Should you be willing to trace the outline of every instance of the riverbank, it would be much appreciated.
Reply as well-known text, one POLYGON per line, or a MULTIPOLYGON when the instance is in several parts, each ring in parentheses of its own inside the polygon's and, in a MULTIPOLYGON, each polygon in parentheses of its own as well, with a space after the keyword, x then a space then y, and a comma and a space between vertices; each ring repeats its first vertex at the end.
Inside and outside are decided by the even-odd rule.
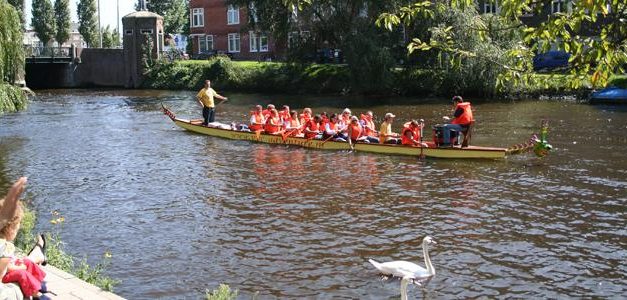
POLYGON ((559 74, 537 74, 524 86, 507 88, 499 92, 486 91, 481 83, 461 91, 456 89, 456 83, 446 79, 448 70, 430 69, 406 70, 399 67, 390 72, 391 78, 385 82, 367 82, 353 76, 347 65, 335 64, 295 64, 274 62, 233 61, 225 57, 217 57, 209 60, 199 61, 190 61, 159 62, 149 69, 143 88, 186 90, 199 90, 206 78, 212 78, 214 87, 220 90, 259 93, 308 94, 334 94, 338 95, 359 94, 390 96, 396 95, 409 96, 450 96, 451 92, 471 96, 497 99, 508 98, 537 98, 541 96, 560 96, 567 95, 585 99, 591 90, 584 86, 574 89, 569 86, 569 75, 559 74))

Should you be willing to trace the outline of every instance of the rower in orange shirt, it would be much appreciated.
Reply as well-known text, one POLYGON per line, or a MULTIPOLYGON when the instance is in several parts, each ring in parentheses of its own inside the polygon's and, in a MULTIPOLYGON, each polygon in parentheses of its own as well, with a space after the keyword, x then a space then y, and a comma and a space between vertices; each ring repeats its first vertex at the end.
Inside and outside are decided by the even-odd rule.
POLYGON ((266 133, 270 134, 274 134, 277 135, 282 133, 281 129, 283 128, 283 125, 281 121, 277 110, 276 109, 272 109, 271 111, 270 109, 270 117, 266 120, 265 129, 266 133))
POLYGON ((321 136, 321 132, 319 122, 320 124, 321 118, 318 114, 313 119, 309 120, 304 126, 303 133, 304 131, 304 137, 308 139, 315 139, 313 138, 319 139, 321 136))
POLYGON ((377 136, 378 134, 375 128, 376 128, 373 119, 373 115, 372 111, 369 111, 365 113, 367 114, 362 114, 361 117, 360 123, 362 126, 364 131, 363 135, 366 136, 367 140, 371 143, 379 143, 379 139, 377 136))
POLYGON ((305 108, 304 107, 303 112, 300 116, 300 122, 303 126, 304 125, 309 121, 312 119, 312 112, 311 108, 305 108))
POLYGON ((424 122, 421 118, 421 122, 419 124, 417 120, 412 120, 408 125, 403 128, 401 135, 401 144, 410 146, 414 146, 429 147, 426 143, 421 142, 420 129, 424 126, 424 122))
POLYGON ((263 109, 261 105, 256 105, 254 111, 251 111, 251 114, 250 123, 248 127, 251 131, 262 131, 266 121, 262 113, 263 109))

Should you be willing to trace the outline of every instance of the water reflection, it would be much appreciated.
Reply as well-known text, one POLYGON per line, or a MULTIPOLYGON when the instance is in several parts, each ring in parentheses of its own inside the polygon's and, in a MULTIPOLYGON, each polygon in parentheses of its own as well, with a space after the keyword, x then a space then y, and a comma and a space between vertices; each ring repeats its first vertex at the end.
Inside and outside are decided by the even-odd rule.
MULTIPOLYGON (((221 283, 229 283, 247 298, 258 290, 261 298, 345 298, 378 299, 399 296, 397 281, 381 282, 366 259, 388 260, 403 259, 422 264, 421 240, 431 234, 439 243, 429 251, 438 274, 423 288, 410 287, 410 298, 513 298, 610 297, 626 293, 624 258, 627 254, 624 206, 627 166, 623 152, 627 137, 627 111, 561 102, 477 103, 475 115, 479 123, 472 142, 481 145, 507 146, 525 141, 545 116, 551 119, 550 141, 558 150, 544 160, 526 156, 496 161, 419 160, 415 158, 314 150, 219 139, 188 133, 176 127, 159 112, 161 102, 173 108, 178 115, 200 117, 200 111, 192 92, 150 91, 42 91, 26 112, 0 117, 0 190, 6 190, 10 181, 21 175, 29 175, 29 193, 40 216, 59 209, 67 219, 61 233, 72 252, 95 262, 108 249, 114 258, 108 274, 123 281, 115 291, 127 298, 196 298, 221 283)), ((218 120, 244 121, 251 104, 260 101, 334 112, 348 106, 358 112, 372 109, 377 116, 389 111, 397 115, 396 132, 403 120, 420 116, 430 124, 438 123, 450 107, 432 102, 413 106, 410 99, 389 99, 369 108, 360 99, 306 98, 293 96, 233 95, 218 110, 218 120)), ((42 230, 57 230, 42 217, 37 227, 42 230)))

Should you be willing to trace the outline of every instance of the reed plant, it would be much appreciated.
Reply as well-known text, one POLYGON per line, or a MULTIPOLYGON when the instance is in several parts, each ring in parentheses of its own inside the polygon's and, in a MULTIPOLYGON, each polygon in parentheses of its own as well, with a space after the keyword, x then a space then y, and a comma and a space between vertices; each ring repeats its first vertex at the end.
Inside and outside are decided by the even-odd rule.
POLYGON ((220 286, 216 289, 210 292, 208 290, 206 293, 206 300, 231 300, 236 299, 238 295, 238 291, 237 290, 233 291, 231 289, 228 285, 224 284, 220 284, 220 286))

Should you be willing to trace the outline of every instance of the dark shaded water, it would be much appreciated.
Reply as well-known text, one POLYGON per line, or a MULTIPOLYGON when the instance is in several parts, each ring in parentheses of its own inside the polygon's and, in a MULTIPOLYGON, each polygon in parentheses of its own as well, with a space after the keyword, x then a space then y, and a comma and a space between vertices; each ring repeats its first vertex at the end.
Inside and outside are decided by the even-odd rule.
MULTIPOLYGON (((107 274, 121 281, 115 292, 127 298, 199 298, 222 282, 240 290, 241 299, 259 291, 259 298, 342 298, 385 299, 399 296, 399 281, 382 282, 366 259, 388 260, 403 259, 423 263, 420 247, 423 236, 431 234, 438 243, 430 251, 437 274, 424 288, 409 287, 410 298, 522 297, 526 298, 617 297, 627 295, 627 232, 626 228, 627 172, 627 109, 558 102, 476 104, 475 113, 478 123, 472 142, 477 145, 506 146, 525 141, 545 116, 551 120, 550 139, 557 151, 543 160, 528 155, 499 160, 418 160, 409 157, 321 151, 226 140, 189 133, 175 127, 159 110, 161 101, 172 107, 179 115, 199 117, 199 108, 189 92, 123 91, 42 91, 25 112, 0 116, 0 192, 20 175, 29 175, 28 193, 40 217, 38 229, 60 232, 70 252, 95 264, 107 250, 114 256, 107 274), (52 210, 57 210, 67 219, 62 227, 49 224, 52 210)), ((450 108, 443 104, 411 105, 409 99, 389 99, 372 108, 379 117, 388 111, 398 114, 398 122, 420 116, 433 125, 450 108)), ((230 102, 219 107, 218 120, 242 120, 255 101, 304 107, 304 98, 229 94, 230 102)), ((365 110, 364 99, 350 100, 306 98, 315 111, 338 111, 348 104, 358 112, 365 110)))

